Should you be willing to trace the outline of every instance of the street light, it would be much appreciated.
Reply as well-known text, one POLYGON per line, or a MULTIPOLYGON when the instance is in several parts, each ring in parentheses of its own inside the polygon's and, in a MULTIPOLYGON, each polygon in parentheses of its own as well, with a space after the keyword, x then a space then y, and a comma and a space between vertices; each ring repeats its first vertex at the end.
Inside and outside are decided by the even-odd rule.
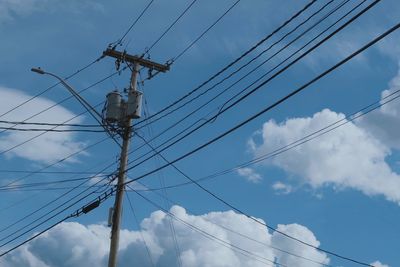
POLYGON ((63 86, 67 88, 67 89, 80 103, 86 107, 86 105, 93 111, 94 111, 97 113, 86 100, 84 100, 69 84, 68 85, 64 79, 55 74, 48 72, 45 71, 39 67, 37 68, 31 68, 31 71, 42 75, 49 75, 55 77, 63 86))
MULTIPOLYGON (((49 75, 56 78, 63 85, 85 108, 94 118, 100 125, 101 126, 103 126, 108 133, 108 129, 105 128, 103 124, 99 119, 100 118, 101 119, 102 118, 101 114, 88 103, 85 99, 80 96, 78 92, 69 85, 64 79, 53 73, 45 71, 39 67, 37 68, 31 68, 31 71, 42 75, 49 75), (98 117, 95 116, 97 115, 98 117)), ((120 144, 117 141, 118 145, 120 144)))

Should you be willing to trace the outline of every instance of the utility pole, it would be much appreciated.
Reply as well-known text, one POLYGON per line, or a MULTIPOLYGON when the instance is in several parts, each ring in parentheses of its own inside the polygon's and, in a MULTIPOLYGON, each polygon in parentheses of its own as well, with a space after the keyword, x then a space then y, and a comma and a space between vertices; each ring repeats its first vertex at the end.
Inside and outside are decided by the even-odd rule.
POLYGON ((140 117, 141 103, 142 93, 138 91, 136 87, 137 81, 137 77, 140 67, 148 68, 150 73, 154 70, 160 72, 165 72, 169 70, 169 65, 164 65, 136 56, 127 54, 126 52, 119 52, 113 49, 108 49, 102 53, 105 56, 116 58, 118 65, 122 62, 131 65, 132 75, 131 73, 130 87, 128 93, 128 100, 125 102, 117 92, 110 93, 107 97, 108 103, 106 113, 106 121, 116 123, 122 128, 122 137, 123 141, 120 159, 120 163, 115 201, 112 216, 111 242, 109 256, 108 267, 116 267, 119 244, 120 229, 122 213, 123 197, 125 184, 126 172, 128 160, 128 154, 129 146, 132 130, 132 120, 140 117))

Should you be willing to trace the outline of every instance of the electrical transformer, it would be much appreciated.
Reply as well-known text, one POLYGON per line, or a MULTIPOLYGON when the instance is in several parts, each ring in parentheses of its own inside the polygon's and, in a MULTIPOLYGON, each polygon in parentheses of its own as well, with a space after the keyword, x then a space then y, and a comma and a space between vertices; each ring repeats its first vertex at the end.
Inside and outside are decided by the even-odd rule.
POLYGON ((142 97, 143 93, 139 91, 131 91, 128 96, 127 107, 126 113, 127 117, 135 119, 140 118, 141 116, 142 97))
POLYGON ((123 115, 122 112, 121 104, 122 100, 121 95, 118 91, 114 91, 108 94, 107 95, 107 100, 106 113, 105 117, 106 121, 113 123, 119 121, 123 115))

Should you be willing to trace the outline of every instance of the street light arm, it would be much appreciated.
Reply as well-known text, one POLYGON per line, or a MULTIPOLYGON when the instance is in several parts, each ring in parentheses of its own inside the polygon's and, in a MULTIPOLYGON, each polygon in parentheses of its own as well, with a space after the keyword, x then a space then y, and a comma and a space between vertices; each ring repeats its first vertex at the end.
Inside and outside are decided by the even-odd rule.
POLYGON ((100 126, 102 126, 114 141, 121 147, 121 145, 109 131, 103 124, 101 120, 102 118, 101 114, 89 103, 81 96, 80 96, 78 92, 69 85, 64 79, 57 75, 53 73, 44 71, 40 68, 32 68, 31 71, 39 74, 52 76, 53 77, 57 79, 72 95, 72 96, 76 98, 80 104, 84 106, 85 108, 94 119, 98 122, 100 126), (95 116, 97 115, 98 117, 95 116))
POLYGON ((81 104, 88 108, 93 112, 100 118, 101 118, 101 115, 81 96, 80 96, 78 92, 67 83, 64 79, 57 75, 53 73, 47 72, 39 68, 37 69, 32 69, 33 72, 36 72, 40 74, 46 74, 51 76, 55 78, 60 81, 60 82, 81 104))

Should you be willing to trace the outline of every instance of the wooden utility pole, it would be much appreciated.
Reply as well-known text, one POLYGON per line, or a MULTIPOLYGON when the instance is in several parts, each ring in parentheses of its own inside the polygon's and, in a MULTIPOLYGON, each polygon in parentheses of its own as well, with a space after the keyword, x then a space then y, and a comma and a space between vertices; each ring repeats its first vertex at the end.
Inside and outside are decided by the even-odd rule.
MULTIPOLYGON (((118 177, 117 188, 114 207, 112 217, 112 221, 111 240, 109 256, 108 267, 117 267, 117 258, 118 254, 120 230, 122 210, 124 189, 125 186, 126 172, 128 160, 128 154, 130 139, 132 131, 132 119, 137 118, 141 115, 139 113, 134 116, 128 111, 132 107, 129 107, 129 100, 131 96, 136 96, 141 93, 138 92, 136 87, 139 68, 143 67, 160 72, 165 72, 169 70, 169 66, 150 61, 137 56, 127 54, 126 52, 119 52, 112 49, 108 49, 102 53, 103 55, 115 58, 120 62, 124 62, 133 65, 128 96, 128 101, 123 105, 120 119, 118 121, 122 128, 122 135, 123 141, 120 159, 120 163, 118 177)), ((137 107, 140 111, 140 106, 137 107)), ((142 103, 138 103, 139 106, 142 103)))

